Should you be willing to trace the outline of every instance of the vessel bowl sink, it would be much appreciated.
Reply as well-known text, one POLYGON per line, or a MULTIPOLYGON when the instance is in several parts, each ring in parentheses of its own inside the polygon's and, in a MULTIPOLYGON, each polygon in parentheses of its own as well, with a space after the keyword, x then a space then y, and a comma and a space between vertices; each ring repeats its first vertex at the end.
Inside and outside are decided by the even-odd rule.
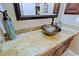
POLYGON ((57 34, 61 31, 61 28, 57 27, 59 26, 51 25, 43 25, 42 27, 42 31, 45 35, 52 36, 56 35, 57 34))

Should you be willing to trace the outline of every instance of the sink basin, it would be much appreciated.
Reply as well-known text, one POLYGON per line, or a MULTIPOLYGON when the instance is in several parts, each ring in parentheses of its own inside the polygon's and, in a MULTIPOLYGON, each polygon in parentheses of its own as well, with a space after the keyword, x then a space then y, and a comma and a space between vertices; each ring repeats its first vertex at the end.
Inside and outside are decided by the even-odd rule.
POLYGON ((61 31, 61 28, 57 27, 59 26, 52 25, 54 26, 50 25, 43 25, 42 28, 42 32, 46 35, 51 36, 55 35, 61 31))

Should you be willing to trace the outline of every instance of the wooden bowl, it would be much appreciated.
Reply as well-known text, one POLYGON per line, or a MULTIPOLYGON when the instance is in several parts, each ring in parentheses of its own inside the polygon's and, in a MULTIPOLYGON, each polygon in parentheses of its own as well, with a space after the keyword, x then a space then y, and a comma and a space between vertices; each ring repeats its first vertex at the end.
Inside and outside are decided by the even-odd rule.
POLYGON ((61 31, 61 28, 57 27, 59 26, 51 25, 43 25, 42 28, 42 32, 46 35, 51 36, 55 35, 61 31))

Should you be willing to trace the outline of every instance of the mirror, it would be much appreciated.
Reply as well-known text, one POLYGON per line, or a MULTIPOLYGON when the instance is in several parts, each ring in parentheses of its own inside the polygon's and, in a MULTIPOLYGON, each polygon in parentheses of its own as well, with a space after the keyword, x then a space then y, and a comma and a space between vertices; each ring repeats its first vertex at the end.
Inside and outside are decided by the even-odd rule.
POLYGON ((14 3, 13 6, 14 4, 14 8, 17 20, 21 20, 34 19, 48 18, 53 18, 57 17, 59 9, 59 4, 57 2, 54 6, 54 3, 14 3))

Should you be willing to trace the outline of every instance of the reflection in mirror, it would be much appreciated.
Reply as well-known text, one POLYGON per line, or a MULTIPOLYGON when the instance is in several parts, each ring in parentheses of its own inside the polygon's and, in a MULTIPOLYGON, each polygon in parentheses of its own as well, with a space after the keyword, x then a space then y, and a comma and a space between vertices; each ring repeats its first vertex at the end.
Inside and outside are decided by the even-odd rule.
MULTIPOLYGON (((20 20, 24 19, 22 20, 26 19, 24 20, 29 19, 37 19, 40 18, 38 19, 43 18, 53 18, 57 17, 57 14, 55 13, 53 13, 54 5, 54 3, 14 3, 14 8, 17 20, 21 19, 20 20)), ((55 8, 55 10, 56 10, 56 9, 55 8)))
POLYGON ((59 10, 60 6, 60 3, 54 3, 54 8, 53 13, 58 15, 59 10))
POLYGON ((19 3, 21 14, 22 15, 52 15, 53 13, 53 3, 19 3))

